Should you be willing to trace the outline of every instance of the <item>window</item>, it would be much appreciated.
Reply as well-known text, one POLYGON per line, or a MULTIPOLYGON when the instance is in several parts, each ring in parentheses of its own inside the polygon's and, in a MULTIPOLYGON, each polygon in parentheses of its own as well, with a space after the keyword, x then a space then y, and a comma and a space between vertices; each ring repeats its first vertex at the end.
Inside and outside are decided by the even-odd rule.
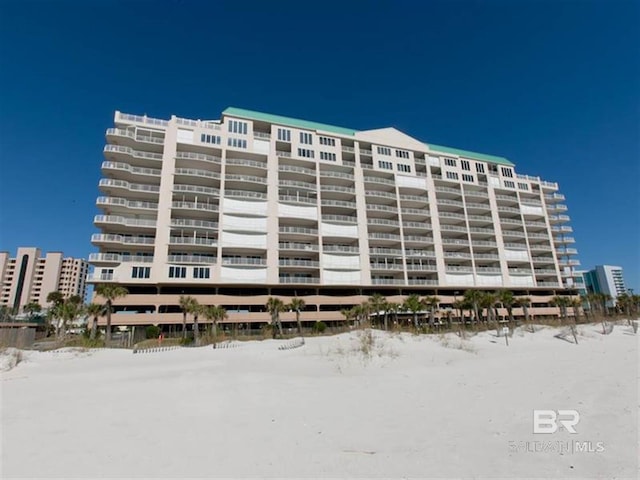
POLYGON ((400 150, 395 150, 396 155, 397 156, 395 157, 408 159, 409 157, 409 153, 408 151, 400 150))
POLYGON ((391 149, 387 147, 382 147, 378 146, 377 149, 377 153, 381 155, 391 156, 391 149))
POLYGON ((470 162, 466 160, 461 160, 461 166, 462 170, 471 171, 470 162))
POLYGON ((446 177, 447 179, 458 180, 458 174, 455 172, 446 172, 446 177))
POLYGON ((336 154, 334 153, 324 152, 320 152, 320 158, 321 160, 336 161, 336 154))
POLYGON ((186 278, 186 267, 178 267, 170 266, 169 269, 169 277, 172 278, 186 278))
POLYGON ((205 134, 201 134, 201 142, 205 143, 216 144, 220 144, 221 142, 221 138, 220 136, 205 134))
POLYGON ((504 186, 508 188, 515 188, 515 183, 512 181, 506 181, 505 179, 504 184, 504 186))
POLYGON ((378 163, 379 168, 383 169, 392 170, 392 163, 388 161, 381 161, 381 159, 378 163))
POLYGON ((193 270, 193 278, 205 279, 209 279, 210 277, 210 268, 206 267, 194 267, 193 270))
POLYGON ((478 163, 476 163, 476 171, 479 173, 485 173, 485 171, 484 164, 478 163))
POLYGON ((319 136, 319 143, 322 145, 331 146, 335 146, 335 139, 333 138, 319 136))
POLYGON ((466 174, 462 174, 462 180, 468 182, 474 182, 474 176, 472 175, 466 174))
POLYGON ((411 172, 411 168, 410 165, 404 164, 397 164, 397 170, 401 172, 411 172))
POLYGON ((277 131, 277 138, 279 141, 290 142, 291 140, 291 131, 287 129, 278 128, 277 131))
POLYGON ((314 152, 313 150, 298 148, 298 156, 306 158, 314 158, 314 152))
POLYGON ((511 178, 513 177, 513 171, 509 168, 502 167, 501 169, 502 173, 503 176, 511 178))
POLYGON ((228 138, 228 146, 236 148, 240 148, 245 149, 247 148, 247 141, 243 139, 233 138, 228 138))
POLYGON ((456 160, 451 158, 445 158, 444 161, 445 161, 445 165, 449 166, 456 167, 456 160))
POLYGON ((247 134, 247 124, 248 123, 235 120, 230 120, 228 126, 228 130, 230 133, 243 134, 247 134))
POLYGON ((529 189, 529 185, 526 183, 518 183, 518 187, 520 190, 524 190, 528 191, 529 189))
POLYGON ((312 133, 300 132, 300 143, 302 144, 306 144, 311 145, 312 143, 312 133))
POLYGON ((150 267, 145 267, 136 266, 132 267, 132 278, 150 278, 150 267))

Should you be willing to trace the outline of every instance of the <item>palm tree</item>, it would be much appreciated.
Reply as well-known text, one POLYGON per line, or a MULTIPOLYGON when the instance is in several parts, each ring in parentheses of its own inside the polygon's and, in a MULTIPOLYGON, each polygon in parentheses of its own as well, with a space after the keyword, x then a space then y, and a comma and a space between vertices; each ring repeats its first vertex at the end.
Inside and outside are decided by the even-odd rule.
POLYGON ((528 326, 529 324, 529 310, 528 310, 531 304, 531 300, 529 297, 523 296, 522 297, 518 297, 516 300, 516 305, 518 305, 522 307, 525 318, 525 322, 528 326))
POLYGON ((341 309, 341 314, 344 316, 345 320, 345 327, 349 327, 349 322, 354 319, 355 315, 355 312, 354 307, 347 309, 341 309))
POLYGON ((428 308, 429 312, 429 322, 431 330, 433 331, 435 324, 435 312, 438 308, 440 300, 438 297, 432 296, 426 296, 423 301, 424 305, 428 308))
POLYGON ((473 289, 469 289, 464 292, 464 301, 470 305, 473 310, 474 315, 476 323, 480 321, 481 317, 480 316, 479 310, 483 295, 481 291, 473 289))
POLYGON ((128 294, 128 290, 120 285, 112 283, 105 283, 101 284, 98 284, 95 291, 101 297, 105 298, 105 308, 107 321, 106 324, 105 343, 107 347, 111 339, 111 315, 113 311, 113 301, 118 298, 126 296, 128 294))
POLYGON ((508 290, 501 290, 498 295, 498 298, 500 302, 507 311, 510 324, 514 324, 513 308, 516 303, 516 300, 514 296, 512 291, 508 290))
POLYGON ((570 299, 565 296, 554 296, 550 303, 553 305, 558 307, 561 320, 565 320, 567 317, 567 308, 570 303, 570 299))
POLYGON ((72 296, 64 301, 60 306, 60 310, 59 313, 62 320, 62 327, 59 332, 59 335, 63 338, 66 336, 67 322, 73 321, 75 319, 83 312, 83 305, 80 296, 72 296))
POLYGON ((52 320, 56 320, 55 324, 56 336, 57 336, 59 327, 58 322, 60 318, 60 314, 61 306, 64 301, 64 297, 62 293, 58 291, 53 291, 48 294, 46 298, 47 303, 51 304, 48 309, 46 319, 47 324, 46 327, 47 335, 49 337, 52 320))
POLYGON ((282 338, 283 334, 282 327, 280 319, 280 313, 285 310, 285 306, 284 302, 280 299, 276 297, 269 297, 266 306, 268 312, 270 313, 271 317, 272 335, 275 340, 276 336, 276 327, 280 335, 282 338))
POLYGON ((364 325, 369 318, 372 309, 371 305, 368 301, 364 301, 359 305, 353 307, 355 319, 358 326, 364 325))
POLYGON ((95 303, 91 303, 87 305, 85 310, 88 315, 92 317, 92 323, 90 335, 90 340, 95 340, 97 332, 98 317, 104 315, 105 311, 104 305, 99 304, 95 303))
POLYGON ((212 322, 213 330, 214 346, 217 338, 217 323, 229 317, 228 316, 226 310, 221 306, 203 306, 202 314, 207 320, 212 322))
POLYGON ((193 323, 194 341, 197 347, 199 341, 199 330, 198 319, 199 315, 202 311, 203 307, 195 298, 191 297, 191 301, 188 308, 188 313, 191 313, 193 316, 193 323))
POLYGON ((193 303, 195 301, 194 297, 181 295, 179 299, 179 305, 183 315, 183 327, 182 331, 183 335, 183 338, 187 339, 187 314, 189 313, 193 303))
POLYGON ((414 326, 417 331, 418 328, 418 313, 423 309, 425 305, 423 300, 416 294, 410 294, 404 301, 402 305, 403 309, 412 313, 414 322, 414 326))
POLYGON ((401 304, 400 304, 396 302, 387 302, 385 306, 385 315, 389 314, 393 317, 394 325, 397 324, 397 315, 400 310, 401 312, 401 304))
POLYGON ((376 313, 376 324, 381 311, 384 312, 384 329, 387 330, 386 314, 385 309, 386 298, 379 293, 375 293, 374 295, 370 296, 368 301, 371 306, 372 311, 376 313))
POLYGON ((289 304, 289 308, 295 311, 296 315, 296 319, 299 336, 300 334, 302 337, 302 327, 300 319, 300 314, 302 310, 307 306, 304 300, 298 297, 294 297, 289 304))

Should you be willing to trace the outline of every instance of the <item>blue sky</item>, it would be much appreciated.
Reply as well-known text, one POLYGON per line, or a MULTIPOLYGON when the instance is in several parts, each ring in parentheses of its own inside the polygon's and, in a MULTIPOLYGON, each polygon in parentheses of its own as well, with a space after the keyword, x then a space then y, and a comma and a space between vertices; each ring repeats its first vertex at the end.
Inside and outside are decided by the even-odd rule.
POLYGON ((623 266, 627 286, 640 293, 640 27, 640 1, 335 1, 311 2, 287 1, 95 1, 0 1, 0 250, 13 251, 22 244, 84 257, 92 251, 91 240, 105 129, 112 125, 114 110, 166 118, 173 114, 190 118, 214 119, 229 105, 362 129, 393 126, 423 141, 504 156, 517 164, 517 171, 559 182, 567 201, 582 269, 605 263, 623 266))

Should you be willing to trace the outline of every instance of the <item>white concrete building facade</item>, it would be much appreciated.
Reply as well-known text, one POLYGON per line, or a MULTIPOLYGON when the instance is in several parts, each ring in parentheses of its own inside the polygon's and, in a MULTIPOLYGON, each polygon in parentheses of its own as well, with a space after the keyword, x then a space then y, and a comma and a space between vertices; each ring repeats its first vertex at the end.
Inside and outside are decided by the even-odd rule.
POLYGON ((107 136, 97 205, 102 212, 93 219, 98 231, 91 238, 97 250, 89 259, 94 268, 90 283, 116 282, 128 288, 130 294, 119 302, 113 324, 152 324, 181 323, 178 296, 191 294, 204 304, 225 305, 232 321, 247 323, 269 321, 264 308, 268 296, 303 297, 308 305, 302 320, 341 321, 340 310, 360 302, 376 291, 397 302, 410 293, 436 294, 444 307, 467 289, 506 289, 535 298, 540 313, 553 311, 546 304, 553 295, 573 286, 576 250, 564 199, 556 183, 517 173, 514 164, 505 158, 425 143, 392 128, 363 131, 229 107, 216 122, 175 118, 164 120, 118 112, 107 136))

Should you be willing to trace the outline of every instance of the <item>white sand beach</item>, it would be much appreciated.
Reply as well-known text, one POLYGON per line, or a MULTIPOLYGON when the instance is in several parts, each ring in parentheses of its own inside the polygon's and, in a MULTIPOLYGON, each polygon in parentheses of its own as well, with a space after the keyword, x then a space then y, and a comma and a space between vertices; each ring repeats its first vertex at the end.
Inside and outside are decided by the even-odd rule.
POLYGON ((242 342, 236 349, 188 348, 135 355, 129 350, 22 352, 22 361, 10 370, 7 353, 0 367, 2 445, 0 478, 240 478, 254 477, 311 478, 636 478, 638 474, 638 335, 620 322, 610 335, 601 335, 599 325, 579 325, 579 345, 555 337, 562 329, 542 327, 534 334, 517 329, 507 345, 490 330, 461 341, 455 334, 433 335, 391 334, 372 330, 373 344, 368 354, 362 330, 331 337, 309 337, 303 347, 279 351, 284 340, 242 342), (576 410, 581 416, 574 435, 562 429, 552 434, 533 434, 533 409, 576 410))

